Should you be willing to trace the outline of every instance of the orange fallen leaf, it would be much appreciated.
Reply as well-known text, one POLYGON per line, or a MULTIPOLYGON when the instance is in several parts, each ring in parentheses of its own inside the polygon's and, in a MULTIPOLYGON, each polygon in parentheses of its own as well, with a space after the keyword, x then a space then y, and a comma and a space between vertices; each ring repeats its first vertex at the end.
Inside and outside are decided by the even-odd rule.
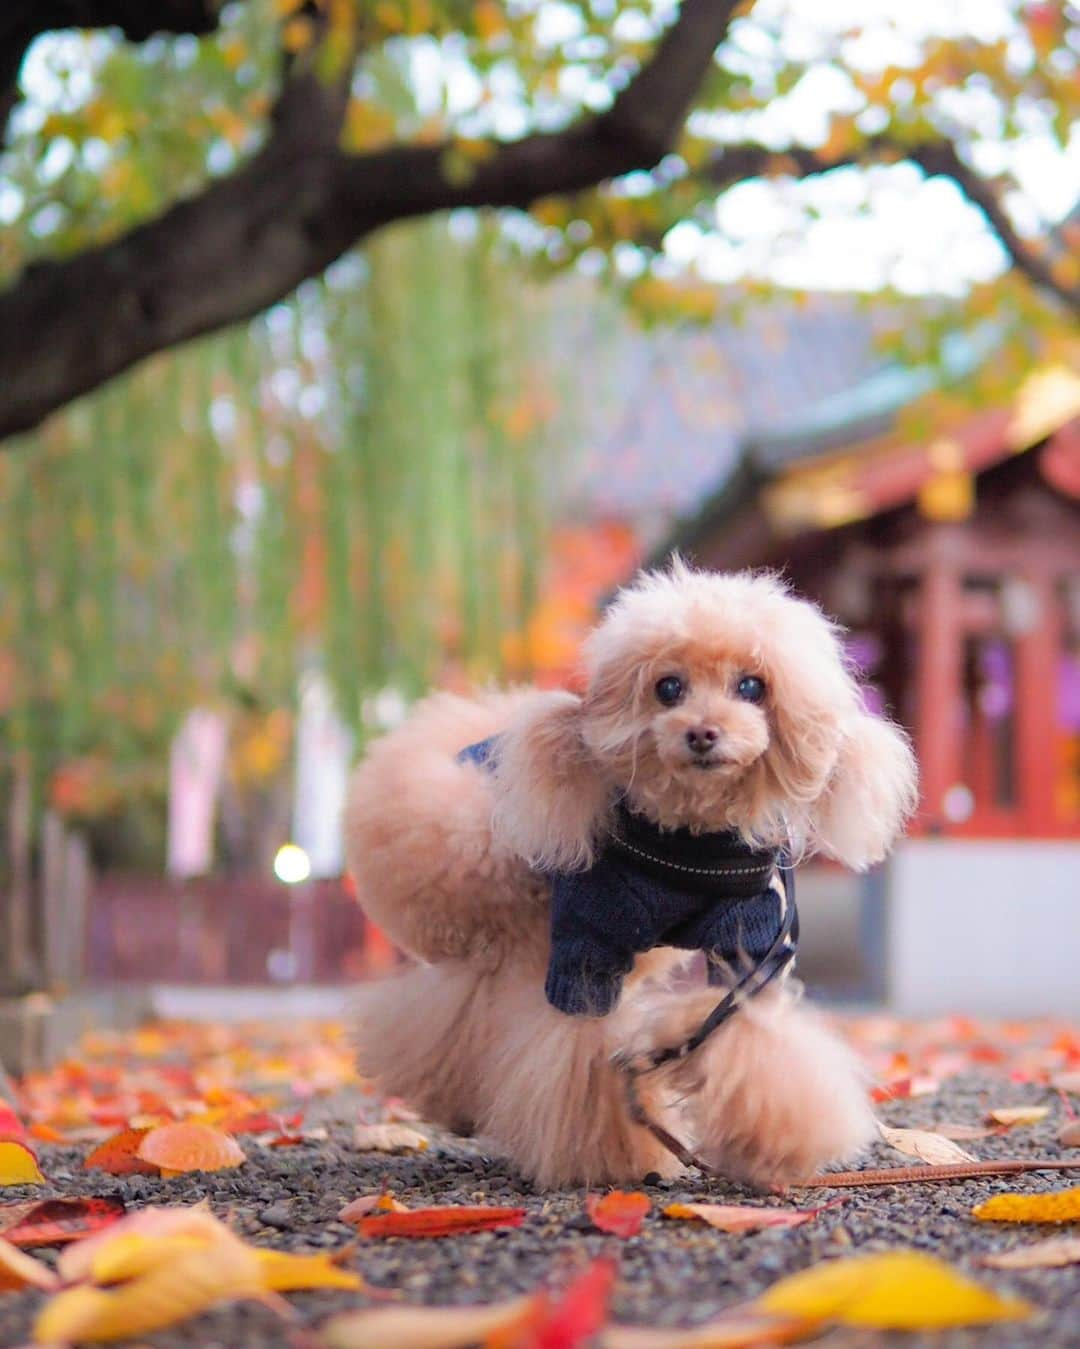
POLYGON ((1028 1195, 1015 1193, 996 1195, 976 1206, 972 1211, 976 1218, 987 1221, 1036 1223, 1060 1223, 1080 1221, 1080 1186, 1067 1190, 1028 1195))
POLYGON ((50 1144, 63 1145, 70 1141, 57 1129, 46 1123, 36 1122, 28 1126, 27 1135, 37 1141, 50 1144))
POLYGON ((53 1344, 124 1339, 151 1333, 189 1318, 224 1300, 264 1296, 262 1270, 256 1253, 236 1240, 173 1252, 169 1261, 153 1265, 146 1273, 108 1291, 88 1286, 73 1287, 56 1295, 43 1308, 34 1325, 33 1336, 37 1343, 53 1344))
POLYGON ((375 1213, 360 1218, 356 1224, 361 1235, 372 1237, 438 1237, 484 1231, 503 1226, 520 1226, 526 1212, 524 1208, 495 1207, 444 1206, 412 1209, 402 1212, 375 1213))
POLYGON ((374 1212, 408 1212, 407 1206, 394 1198, 388 1193, 361 1196, 344 1206, 337 1215, 339 1221, 354 1222, 374 1212))
POLYGON ((716 1229, 730 1233, 749 1232, 767 1228, 788 1228, 798 1226, 811 1220, 824 1210, 842 1203, 844 1199, 835 1199, 823 1205, 807 1209, 700 1203, 673 1203, 663 1209, 664 1217, 702 1221, 716 1229))
POLYGON ((988 1118, 993 1122, 1010 1127, 1037 1123, 1046 1117, 1049 1113, 1049 1106, 1019 1106, 1015 1107, 1000 1107, 988 1110, 988 1118))
POLYGON ((970 1280, 932 1256, 909 1250, 897 1250, 879 1254, 826 1261, 776 1283, 751 1305, 768 1313, 881 1330, 929 1330, 1027 1318, 1035 1309, 1021 1300, 1005 1297, 970 1280))
POLYGON ((975 1161, 974 1157, 951 1140, 938 1133, 919 1129, 895 1128, 879 1124, 880 1135, 887 1144, 905 1155, 914 1156, 929 1164, 942 1165, 975 1161))
POLYGON ((1049 1239, 1014 1249, 992 1253, 983 1257, 979 1263, 995 1268, 1008 1269, 1023 1269, 1060 1267, 1080 1263, 1080 1237, 1069 1236, 1049 1239))
POLYGON ((5 1139, 0 1141, 0 1186, 6 1186, 44 1183, 45 1179, 40 1170, 35 1154, 23 1142, 5 1139))
POLYGON ((939 1088, 940 1084, 937 1079, 926 1075, 905 1077, 874 1088, 871 1092, 871 1099, 877 1103, 900 1099, 911 1099, 935 1093, 939 1088))
POLYGON ((206 1125, 187 1122, 165 1124, 149 1131, 138 1146, 136 1156, 144 1162, 160 1167, 163 1177, 194 1171, 214 1171, 238 1167, 247 1161, 246 1155, 230 1135, 206 1125))
POLYGON ((534 1313, 536 1302, 535 1297, 523 1297, 486 1306, 390 1307, 342 1314, 333 1317, 320 1328, 319 1343, 327 1349, 465 1349, 476 1344, 519 1344, 516 1332, 526 1326, 534 1313))
POLYGON ((358 1274, 341 1268, 328 1253, 291 1253, 272 1250, 257 1250, 256 1254, 262 1273, 263 1286, 267 1291, 282 1292, 329 1288, 359 1291, 364 1288, 364 1281, 358 1274))
POLYGON ((53 1199, 0 1207, 0 1235, 11 1244, 18 1247, 49 1246, 81 1241, 115 1223, 124 1215, 125 1207, 122 1201, 113 1197, 89 1197, 53 1199))
POLYGON ((146 1128, 127 1128, 113 1135, 93 1149, 83 1162, 84 1169, 98 1169, 114 1175, 145 1174, 160 1175, 160 1167, 143 1160, 137 1153, 150 1130, 146 1128))
POLYGON ((51 1292, 59 1286, 59 1279, 48 1266, 0 1238, 0 1293, 32 1287, 51 1292))
POLYGON ((355 1148, 366 1151, 394 1152, 404 1150, 426 1150, 429 1146, 429 1140, 413 1129, 402 1124, 388 1123, 386 1124, 360 1124, 355 1126, 353 1140, 355 1148))
POLYGON ((645 1218, 651 1207, 651 1202, 647 1195, 639 1192, 613 1191, 603 1196, 588 1195, 586 1199, 587 1214, 593 1223, 600 1231, 623 1238, 639 1235, 645 1218))

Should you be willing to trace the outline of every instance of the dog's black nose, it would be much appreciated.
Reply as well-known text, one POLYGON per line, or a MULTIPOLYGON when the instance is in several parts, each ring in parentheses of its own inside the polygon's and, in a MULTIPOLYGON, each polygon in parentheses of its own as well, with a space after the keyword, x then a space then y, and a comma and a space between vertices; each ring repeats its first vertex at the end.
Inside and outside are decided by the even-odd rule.
POLYGON ((686 733, 686 740, 693 753, 700 755, 707 754, 715 745, 719 737, 719 733, 715 728, 706 726, 691 727, 686 733))

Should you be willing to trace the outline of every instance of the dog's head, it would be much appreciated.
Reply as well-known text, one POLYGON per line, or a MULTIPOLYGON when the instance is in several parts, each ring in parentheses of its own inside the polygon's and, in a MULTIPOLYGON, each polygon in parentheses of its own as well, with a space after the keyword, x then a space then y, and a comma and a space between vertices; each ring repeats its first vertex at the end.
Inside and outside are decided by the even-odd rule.
POLYGON ((631 807, 665 828, 687 826, 698 831, 737 829, 750 842, 823 850, 851 866, 862 869, 883 857, 915 804, 915 766, 907 739, 894 725, 866 713, 835 628, 815 606, 796 598, 772 575, 699 573, 678 562, 664 572, 646 574, 619 595, 585 645, 586 692, 580 700, 567 694, 540 695, 506 736, 498 772, 497 827, 515 849, 537 864, 556 868, 587 865, 614 797, 624 793, 631 807))

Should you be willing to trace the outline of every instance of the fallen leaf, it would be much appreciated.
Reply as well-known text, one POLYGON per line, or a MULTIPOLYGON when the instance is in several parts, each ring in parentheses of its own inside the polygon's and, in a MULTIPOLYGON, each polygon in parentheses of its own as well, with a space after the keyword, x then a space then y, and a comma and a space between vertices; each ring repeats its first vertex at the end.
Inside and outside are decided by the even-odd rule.
POLYGON ((147 1273, 109 1291, 82 1285, 57 1294, 44 1306, 33 1327, 34 1341, 47 1344, 124 1339, 149 1333, 188 1319, 220 1301, 261 1296, 264 1290, 261 1267, 255 1252, 236 1240, 174 1253, 167 1262, 154 1265, 147 1273))
POLYGON ((535 1297, 524 1297, 485 1306, 411 1307, 391 1307, 342 1314, 333 1317, 321 1327, 318 1343, 326 1349, 465 1349, 469 1346, 492 1343, 498 1336, 501 1343, 518 1344, 514 1333, 531 1319, 536 1305, 535 1297))
POLYGON ((945 1138, 955 1141, 973 1141, 993 1136, 1001 1132, 1000 1126, 996 1127, 947 1122, 936 1125, 934 1132, 945 1138))
POLYGON ((1070 1237, 1049 1238, 1034 1244, 1005 1251, 991 1253, 983 1257, 979 1263, 987 1266, 1004 1269, 1023 1269, 1057 1267, 1080 1263, 1080 1237, 1070 1237))
POLYGON ((1037 1123, 1046 1117, 1049 1113, 1049 1106, 1018 1106, 1014 1107, 998 1107, 988 1111, 988 1119, 996 1123, 1010 1127, 1037 1123))
POLYGON ((976 1206, 972 1211, 976 1218, 988 1221, 1040 1223, 1059 1223, 1080 1221, 1080 1186, 1067 1190, 1028 1195, 1015 1193, 996 1195, 976 1206))
POLYGON ((372 1214, 360 1218, 356 1225, 362 1235, 372 1237, 437 1237, 483 1231, 505 1226, 520 1226, 526 1212, 525 1208, 450 1206, 441 1206, 372 1214))
POLYGON ((337 1215, 339 1221, 353 1222, 374 1212, 408 1212, 407 1206, 387 1193, 361 1196, 344 1206, 337 1215))
POLYGON ((1080 1120, 1071 1120, 1061 1127, 1058 1137, 1060 1143, 1066 1147, 1080 1147, 1080 1120))
POLYGON ((27 1131, 28 1136, 37 1141, 50 1144, 65 1145, 71 1140, 55 1128, 48 1124, 36 1122, 30 1125, 27 1131))
POLYGON ((515 1343, 514 1349, 575 1349, 588 1343, 607 1323, 609 1305, 617 1270, 615 1262, 609 1258, 602 1257, 595 1260, 556 1297, 540 1295, 534 1316, 515 1343))
POLYGON ((27 1136, 27 1130, 22 1120, 12 1107, 0 1099, 0 1140, 15 1141, 23 1141, 27 1136))
POLYGON ((232 1241, 237 1240, 229 1230, 223 1227, 220 1236, 212 1240, 194 1233, 182 1233, 165 1236, 151 1236, 131 1231, 113 1237, 105 1242, 95 1254, 91 1263, 90 1276, 93 1282, 105 1285, 117 1284, 143 1276, 159 1265, 170 1263, 178 1256, 193 1250, 207 1249, 216 1240, 232 1241))
POLYGON ((279 1135, 293 1132, 301 1127, 305 1113, 301 1111, 286 1116, 264 1111, 231 1116, 225 1115, 219 1122, 219 1127, 233 1134, 244 1134, 273 1133, 279 1135))
POLYGON ((874 1088, 870 1093, 872 1101, 879 1103, 899 1099, 912 1099, 935 1093, 939 1088, 940 1084, 936 1078, 924 1075, 905 1077, 874 1088))
POLYGON ((805 1209, 700 1203, 672 1203, 662 1211, 667 1218, 699 1220, 718 1230, 730 1233, 749 1232, 769 1228, 789 1228, 798 1226, 811 1220, 824 1210, 835 1206, 844 1200, 838 1199, 813 1208, 805 1209))
POLYGON ((1080 1162, 1065 1161, 1055 1158, 1034 1158, 979 1161, 950 1165, 924 1165, 905 1167, 870 1168, 859 1171, 825 1173, 791 1187, 801 1189, 852 1187, 950 1181, 988 1175, 1005 1175, 1058 1170, 1080 1170, 1080 1162))
POLYGON ((606 1330, 602 1338, 603 1349, 747 1349, 787 1343, 804 1337, 816 1329, 817 1323, 801 1318, 782 1318, 761 1315, 734 1313, 685 1330, 677 1330, 665 1327, 614 1326, 606 1330))
POLYGON ((414 1129, 402 1124, 388 1123, 384 1124, 360 1124, 355 1126, 353 1140, 356 1149, 366 1151, 394 1152, 404 1150, 426 1150, 429 1146, 429 1141, 414 1129))
POLYGON ((246 1155, 230 1135, 207 1125, 187 1122, 165 1124, 149 1131, 139 1144, 136 1155, 141 1160, 160 1168, 163 1176, 175 1175, 193 1171, 214 1171, 238 1167, 247 1161, 246 1155))
POLYGON ((78 1242, 115 1224, 124 1215, 125 1207, 121 1200, 111 1197, 90 1197, 86 1198, 64 1198, 32 1202, 0 1208, 0 1235, 12 1245, 20 1247, 47 1246, 78 1242))
POLYGON ((1000 1295, 964 1277, 935 1257, 911 1250, 896 1250, 877 1255, 858 1256, 822 1263, 784 1279, 767 1290, 754 1305, 767 1313, 883 1330, 928 1330, 1026 1318, 1035 1310, 1025 1302, 1000 1295))
POLYGON ((325 1288, 332 1288, 359 1291, 364 1288, 364 1281, 358 1274, 341 1268, 328 1253, 291 1253, 263 1249, 255 1251, 262 1271, 263 1285, 268 1291, 283 1292, 325 1288))
POLYGON ((949 1139, 938 1133, 916 1129, 890 1127, 879 1123, 879 1130, 882 1138, 887 1144, 905 1155, 914 1156, 929 1164, 941 1165, 975 1161, 977 1159, 949 1139))
POLYGON ((98 1169, 113 1175, 147 1174, 156 1176, 160 1174, 160 1167, 143 1160, 137 1153, 150 1130, 146 1128, 129 1128, 114 1134, 93 1149, 83 1162, 84 1169, 98 1169))
POLYGON ((203 1244, 212 1244, 223 1236, 232 1237, 230 1230, 214 1216, 204 1204, 186 1206, 151 1207, 126 1215, 109 1229, 90 1236, 65 1250, 58 1260, 57 1268, 65 1282, 74 1282, 93 1277, 96 1259, 112 1245, 132 1235, 161 1238, 180 1236, 194 1236, 203 1244))
POLYGON ((593 1223, 600 1231, 623 1238, 639 1235, 645 1218, 651 1207, 651 1202, 647 1195, 639 1192, 613 1191, 603 1196, 588 1195, 586 1199, 587 1214, 593 1223))
POLYGON ((35 1155, 23 1142, 6 1139, 0 1141, 0 1186, 6 1186, 43 1183, 45 1179, 40 1170, 35 1155))
POLYGON ((59 1286, 59 1280, 49 1267, 0 1238, 0 1293, 32 1287, 51 1292, 59 1286))

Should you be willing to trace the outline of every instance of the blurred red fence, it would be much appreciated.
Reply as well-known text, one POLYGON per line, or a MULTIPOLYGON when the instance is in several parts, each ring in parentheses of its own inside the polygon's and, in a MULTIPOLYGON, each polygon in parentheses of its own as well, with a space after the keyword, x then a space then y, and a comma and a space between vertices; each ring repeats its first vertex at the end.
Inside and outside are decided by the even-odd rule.
POLYGON ((140 981, 253 985, 281 983, 339 983, 358 978, 389 962, 385 941, 368 923, 340 878, 288 887, 260 877, 209 878, 179 883, 161 878, 117 874, 99 878, 91 889, 87 916, 86 977, 95 982, 140 981))

